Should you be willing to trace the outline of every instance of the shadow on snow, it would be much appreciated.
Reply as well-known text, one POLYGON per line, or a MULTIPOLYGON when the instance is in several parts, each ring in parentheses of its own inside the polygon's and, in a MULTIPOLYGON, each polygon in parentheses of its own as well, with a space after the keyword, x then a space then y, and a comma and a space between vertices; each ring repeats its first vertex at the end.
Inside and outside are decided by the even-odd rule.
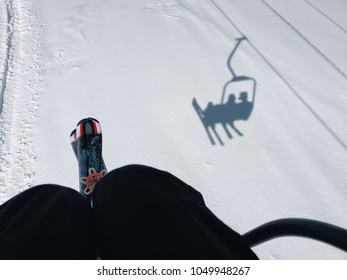
POLYGON ((227 136, 231 139, 232 135, 229 130, 228 127, 232 128, 235 133, 239 136, 243 136, 242 132, 235 127, 235 121, 242 120, 247 121, 253 111, 256 89, 256 81, 254 78, 242 75, 237 75, 232 68, 231 63, 236 51, 243 40, 247 39, 243 37, 237 39, 237 43, 228 58, 227 63, 228 68, 232 74, 232 78, 224 85, 220 104, 214 104, 210 101, 204 111, 200 106, 195 98, 193 98, 192 104, 202 122, 203 125, 207 133, 212 145, 216 144, 213 136, 210 131, 212 131, 220 144, 224 145, 223 141, 216 130, 216 125, 221 124, 225 131, 227 136), (228 93, 227 101, 224 104, 225 95, 228 93))

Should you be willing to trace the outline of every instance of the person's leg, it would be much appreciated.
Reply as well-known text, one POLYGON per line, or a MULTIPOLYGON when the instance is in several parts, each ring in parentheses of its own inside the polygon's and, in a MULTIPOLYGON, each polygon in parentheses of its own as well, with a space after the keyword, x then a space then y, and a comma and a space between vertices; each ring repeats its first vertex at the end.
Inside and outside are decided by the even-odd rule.
POLYGON ((257 259, 256 255, 252 252, 240 235, 221 222, 206 206, 200 193, 169 173, 149 167, 137 165, 130 165, 115 170, 106 175, 101 181, 97 183, 94 195, 94 211, 100 250, 100 258, 105 259, 257 259))
POLYGON ((56 185, 41 185, 30 189, 16 196, 0 206, 0 259, 96 259, 96 253, 95 236, 93 232, 92 215, 92 211, 87 200, 81 196, 78 192, 72 189, 56 185))

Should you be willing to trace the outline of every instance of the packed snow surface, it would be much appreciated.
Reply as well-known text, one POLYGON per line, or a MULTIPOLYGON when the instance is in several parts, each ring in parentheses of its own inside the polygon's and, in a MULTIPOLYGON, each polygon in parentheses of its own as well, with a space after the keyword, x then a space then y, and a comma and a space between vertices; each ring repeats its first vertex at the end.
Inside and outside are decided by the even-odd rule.
MULTIPOLYGON (((202 192, 209 208, 225 223, 241 234, 271 220, 290 217, 315 219, 347 228, 347 96, 347 2, 343 0, 242 0, 105 0, 101 1, 83 0, 65 1, 43 0, 0 0, 0 203, 33 186, 45 183, 54 183, 78 189, 77 163, 69 143, 69 135, 80 119, 91 116, 99 120, 103 129, 103 153, 108 170, 128 164, 140 163, 169 171, 202 192), (235 108, 227 117, 221 113, 230 104, 235 108)), ((265 243, 254 248, 260 259, 347 259, 346 253, 325 244, 303 238, 285 237, 265 243)))

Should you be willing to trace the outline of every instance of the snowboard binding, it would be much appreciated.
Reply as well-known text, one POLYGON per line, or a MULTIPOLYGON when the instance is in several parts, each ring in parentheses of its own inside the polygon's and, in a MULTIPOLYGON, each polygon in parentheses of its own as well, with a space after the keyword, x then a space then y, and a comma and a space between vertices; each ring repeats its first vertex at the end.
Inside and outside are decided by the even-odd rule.
POLYGON ((80 192, 86 199, 92 203, 94 187, 99 180, 100 180, 106 175, 107 171, 102 155, 102 132, 100 124, 95 118, 85 118, 78 123, 76 129, 73 130, 70 135, 70 141, 79 165, 79 186, 80 192))

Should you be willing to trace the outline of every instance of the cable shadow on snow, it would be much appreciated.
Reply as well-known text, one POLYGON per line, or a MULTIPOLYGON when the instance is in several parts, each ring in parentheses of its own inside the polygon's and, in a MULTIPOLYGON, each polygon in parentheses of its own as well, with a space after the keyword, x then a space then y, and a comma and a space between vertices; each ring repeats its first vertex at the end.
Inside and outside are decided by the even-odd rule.
POLYGON ((225 145, 215 127, 220 124, 223 127, 226 134, 229 139, 233 138, 232 134, 229 130, 229 126, 238 136, 243 136, 243 134, 235 125, 235 121, 247 121, 253 111, 256 91, 256 81, 254 78, 242 75, 237 75, 233 69, 231 63, 236 51, 240 45, 242 41, 247 39, 245 37, 237 38, 237 42, 228 58, 227 63, 228 68, 232 75, 231 80, 227 81, 223 87, 221 100, 220 104, 214 104, 211 102, 208 103, 206 108, 202 109, 197 100, 193 98, 192 104, 200 119, 212 145, 216 145, 215 137, 220 145, 225 145), (226 103, 224 103, 225 95, 228 95, 226 103))
MULTIPOLYGON (((346 152, 347 150, 347 144, 339 136, 320 115, 305 99, 295 87, 291 85, 291 84, 269 60, 251 41, 247 41, 251 48, 255 51, 277 76, 288 88, 294 95, 307 109, 313 116, 326 130, 338 143, 346 152)), ((221 8, 214 0, 210 0, 215 7, 223 16, 241 35, 241 36, 245 36, 243 32, 221 8)))

